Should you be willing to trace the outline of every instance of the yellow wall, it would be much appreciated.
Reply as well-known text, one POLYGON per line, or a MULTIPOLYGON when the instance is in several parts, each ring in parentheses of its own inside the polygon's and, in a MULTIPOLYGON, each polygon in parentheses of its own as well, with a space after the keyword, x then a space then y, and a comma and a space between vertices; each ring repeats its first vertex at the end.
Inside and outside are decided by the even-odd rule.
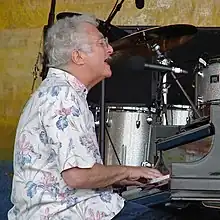
MULTIPOLYGON (((11 159, 16 125, 21 110, 31 91, 32 78, 32 70, 34 66, 39 48, 43 25, 47 23, 48 14, 50 6, 50 0, 1 0, 0 5, 0 96, 0 159, 11 159)), ((179 23, 189 23, 198 26, 220 26, 220 0, 146 0, 145 8, 141 10, 136 9, 134 0, 126 0, 121 10, 116 16, 112 23, 118 25, 163 25, 179 23)), ((90 12, 94 14, 101 19, 106 19, 115 1, 111 0, 57 0, 56 13, 63 11, 90 12)), ((38 78, 38 83, 40 82, 40 78, 38 78)))

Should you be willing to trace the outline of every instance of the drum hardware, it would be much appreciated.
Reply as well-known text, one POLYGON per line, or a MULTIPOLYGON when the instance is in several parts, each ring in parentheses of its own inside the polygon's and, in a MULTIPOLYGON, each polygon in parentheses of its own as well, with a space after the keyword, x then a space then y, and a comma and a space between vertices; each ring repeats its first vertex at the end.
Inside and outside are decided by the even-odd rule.
POLYGON ((141 166, 152 168, 155 166, 151 163, 147 161, 143 162, 142 162, 141 166))
POLYGON ((109 116, 110 112, 110 109, 108 107, 107 112, 107 117, 106 122, 106 126, 110 127, 112 122, 112 121, 109 116))
POLYGON ((138 118, 136 122, 136 128, 139 128, 140 127, 140 123, 139 116, 138 114, 138 118))
POLYGON ((100 124, 99 119, 99 114, 100 112, 99 107, 96 106, 95 108, 95 112, 94 119, 95 125, 97 128, 100 124))

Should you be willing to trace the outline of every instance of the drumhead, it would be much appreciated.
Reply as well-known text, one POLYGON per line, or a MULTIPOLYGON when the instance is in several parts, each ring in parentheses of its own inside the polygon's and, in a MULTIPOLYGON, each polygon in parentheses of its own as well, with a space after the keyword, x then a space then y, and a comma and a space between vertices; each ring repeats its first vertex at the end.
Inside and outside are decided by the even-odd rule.
POLYGON ((145 106, 141 105, 143 106, 139 105, 141 106, 124 105, 116 104, 117 105, 113 104, 108 104, 107 103, 106 108, 108 111, 113 111, 126 112, 124 111, 133 112, 149 112, 149 108, 145 106))
POLYGON ((168 109, 171 110, 169 109, 174 110, 188 110, 192 108, 188 105, 170 105, 166 108, 168 109))

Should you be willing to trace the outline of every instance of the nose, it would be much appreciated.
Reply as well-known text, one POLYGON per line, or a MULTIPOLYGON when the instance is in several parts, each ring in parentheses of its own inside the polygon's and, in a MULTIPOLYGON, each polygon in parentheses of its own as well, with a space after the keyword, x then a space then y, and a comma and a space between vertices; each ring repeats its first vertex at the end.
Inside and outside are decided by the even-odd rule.
POLYGON ((109 44, 108 43, 107 51, 108 55, 111 55, 113 53, 113 49, 111 45, 109 44))

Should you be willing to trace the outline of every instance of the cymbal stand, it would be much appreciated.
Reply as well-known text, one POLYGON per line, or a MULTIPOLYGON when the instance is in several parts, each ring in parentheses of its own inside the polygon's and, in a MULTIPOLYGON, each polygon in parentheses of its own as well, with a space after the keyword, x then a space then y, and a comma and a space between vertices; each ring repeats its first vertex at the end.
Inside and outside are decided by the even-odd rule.
MULTIPOLYGON (((100 137, 99 142, 100 150, 100 154, 104 164, 105 162, 105 125, 105 104, 105 80, 102 80, 101 87, 101 95, 100 112, 100 137)), ((122 0, 116 7, 116 9, 111 13, 107 19, 104 24, 104 34, 106 37, 110 29, 110 24, 113 19, 117 13, 118 12, 119 12, 125 0, 122 0)))
MULTIPOLYGON (((196 107, 186 92, 183 87, 174 73, 174 72, 171 71, 170 73, 173 78, 182 92, 186 98, 187 100, 190 104, 193 110, 196 115, 197 118, 200 118, 201 116, 196 107)), ((158 58, 157 61, 160 64, 165 65, 169 66, 167 65, 172 65, 173 61, 165 56, 165 55, 160 52, 160 46, 156 44, 154 46, 153 44, 152 51, 153 51, 157 52, 156 53, 158 58)))

